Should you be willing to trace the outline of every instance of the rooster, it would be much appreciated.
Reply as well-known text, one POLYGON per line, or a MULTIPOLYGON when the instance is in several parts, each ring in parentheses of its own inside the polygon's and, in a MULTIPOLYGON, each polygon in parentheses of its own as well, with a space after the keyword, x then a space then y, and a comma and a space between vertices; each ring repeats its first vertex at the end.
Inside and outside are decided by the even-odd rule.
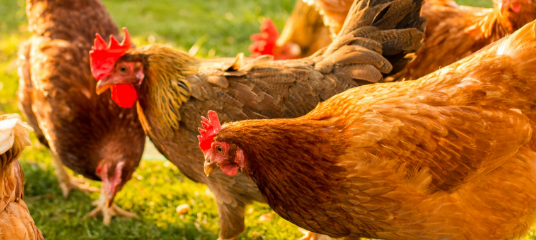
POLYGON ((0 240, 42 240, 44 239, 41 233, 37 228, 24 201, 24 177, 18 158, 26 146, 32 145, 27 130, 32 130, 31 127, 22 121, 19 115, 15 114, 0 115, 0 212, 0 240))
POLYGON ((130 49, 128 32, 125 28, 125 40, 121 44, 112 38, 110 46, 98 35, 91 53, 92 70, 95 78, 100 80, 96 90, 101 93, 112 87, 123 87, 121 91, 116 91, 118 104, 127 107, 135 104, 143 126, 159 151, 177 166, 184 175, 197 182, 206 183, 215 196, 219 214, 221 239, 234 239, 245 230, 244 221, 244 210, 246 205, 254 201, 265 201, 254 183, 242 175, 232 178, 219 172, 209 178, 202 172, 203 156, 197 145, 197 119, 209 109, 216 109, 225 113, 225 120, 239 120, 256 118, 296 117, 307 113, 320 102, 351 87, 379 81, 386 75, 390 74, 406 54, 419 48, 423 37, 423 20, 419 16, 421 1, 383 0, 370 3, 366 1, 360 2, 356 11, 350 13, 348 24, 329 47, 306 59, 287 61, 271 61, 267 55, 254 59, 246 59, 241 57, 224 59, 200 59, 162 45, 155 44, 130 49))
POLYGON ((220 124, 217 114, 211 111, 208 119, 203 118, 199 145, 205 156, 205 174, 211 174, 217 168, 231 177, 241 172, 255 182, 271 207, 284 218, 306 229, 334 237, 397 239, 513 239, 522 236, 532 226, 536 212, 536 137, 536 63, 536 22, 532 22, 512 35, 469 57, 417 80, 369 85, 350 89, 321 103, 307 115, 292 119, 249 120, 220 124))
POLYGON ((91 180, 102 180, 102 193, 100 199, 94 202, 97 207, 90 215, 104 214, 104 224, 109 224, 112 216, 117 214, 132 217, 137 215, 125 211, 113 204, 114 197, 129 179, 141 160, 145 141, 145 136, 135 109, 121 108, 116 105, 109 94, 99 96, 95 94, 96 81, 91 74, 88 55, 95 32, 106 34, 117 34, 118 30, 105 8, 99 0, 28 0, 26 9, 29 23, 29 28, 33 36, 19 48, 19 106, 33 128, 40 142, 49 147, 53 156, 56 173, 64 198, 68 195, 70 190, 77 188, 87 191, 94 191, 98 189, 82 185, 79 180, 68 175, 63 165, 91 180))

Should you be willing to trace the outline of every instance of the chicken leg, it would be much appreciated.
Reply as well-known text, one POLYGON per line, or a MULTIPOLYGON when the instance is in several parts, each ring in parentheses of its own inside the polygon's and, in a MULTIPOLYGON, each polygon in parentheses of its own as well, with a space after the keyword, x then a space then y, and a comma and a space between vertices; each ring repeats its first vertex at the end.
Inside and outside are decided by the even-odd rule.
POLYGON ((53 165, 55 169, 55 173, 57 177, 60 187, 62 190, 62 194, 64 198, 68 198, 67 197, 72 189, 77 189, 81 190, 85 192, 96 192, 100 189, 87 185, 87 181, 70 176, 65 169, 61 161, 51 150, 51 154, 53 157, 53 165))
POLYGON ((220 218, 220 232, 218 240, 235 240, 241 234, 246 230, 244 221, 245 209, 245 204, 237 201, 234 205, 229 204, 221 202, 218 202, 218 211, 220 218))
POLYGON ((126 217, 139 219, 138 215, 137 214, 126 211, 118 207, 115 203, 108 207, 107 204, 107 199, 106 194, 103 189, 98 200, 95 200, 92 204, 92 205, 97 207, 91 211, 88 215, 88 216, 93 217, 97 216, 101 214, 103 215, 103 221, 104 225, 108 226, 110 224, 111 220, 112 217, 117 215, 126 217))

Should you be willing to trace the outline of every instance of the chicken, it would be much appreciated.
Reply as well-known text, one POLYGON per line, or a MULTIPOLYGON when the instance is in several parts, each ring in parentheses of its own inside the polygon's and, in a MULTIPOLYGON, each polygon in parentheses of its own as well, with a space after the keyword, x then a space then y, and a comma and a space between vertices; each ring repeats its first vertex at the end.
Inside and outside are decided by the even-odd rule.
MULTIPOLYGON (((452 0, 429 0, 423 5, 422 16, 427 19, 424 45, 416 54, 407 60, 414 60, 409 63, 404 71, 391 78, 391 80, 402 78, 411 79, 416 79, 463 58, 475 52, 493 42, 513 32, 536 18, 536 0, 495 0, 493 9, 464 6, 459 6, 452 0)), ((266 36, 276 36, 275 45, 278 50, 280 45, 289 48, 295 43, 302 49, 308 49, 309 53, 303 51, 298 55, 286 54, 281 54, 277 51, 261 53, 273 55, 280 59, 291 59, 305 57, 318 49, 323 44, 329 44, 329 39, 316 20, 311 19, 312 13, 299 13, 299 3, 286 23, 282 36, 265 34, 254 38, 257 42, 251 45, 257 45, 261 42, 270 42, 266 36), (294 40, 299 39, 317 39, 316 43, 294 40)), ((332 33, 337 33, 353 0, 304 0, 310 4, 314 4, 325 15, 324 22, 329 26, 332 33)), ((256 48, 250 50, 255 53, 260 53, 256 48)))
POLYGON ((291 15, 288 19, 280 37, 276 27, 269 18, 265 19, 260 28, 261 32, 250 37, 255 42, 248 47, 252 57, 263 55, 273 55, 275 60, 296 59, 307 57, 330 44, 332 40, 340 30, 348 13, 350 7, 354 0, 297 0, 296 5, 291 15))
POLYGON ((126 106, 136 104, 142 124, 158 150, 178 167, 183 174, 194 181, 206 184, 214 194, 218 207, 221 239, 233 239, 245 230, 244 221, 244 207, 254 201, 265 202, 254 183, 242 175, 232 178, 219 172, 209 178, 202 172, 203 156, 197 145, 197 123, 200 116, 211 108, 225 113, 225 120, 239 120, 257 118, 297 117, 307 113, 321 101, 352 87, 381 80, 384 74, 388 75, 405 55, 419 48, 423 37, 423 21, 419 16, 421 2, 408 0, 382 0, 368 6, 368 1, 361 2, 358 9, 351 13, 349 24, 328 48, 307 59, 287 61, 271 61, 267 55, 254 59, 236 58, 218 59, 200 59, 162 45, 155 44, 130 49, 129 37, 125 28, 126 40, 120 44, 114 39, 109 47, 100 36, 96 39, 91 55, 92 69, 95 78, 100 80, 97 86, 97 92, 102 93, 112 86, 123 86, 124 90, 117 93, 119 105, 126 106))
POLYGON ((215 112, 209 111, 209 119, 203 119, 199 145, 205 155, 205 174, 217 174, 216 168, 231 176, 237 175, 239 171, 253 180, 271 207, 284 218, 306 229, 333 237, 397 239, 513 239, 522 236, 532 226, 536 212, 536 133, 536 45, 536 22, 532 22, 512 35, 467 58, 417 80, 369 85, 354 88, 332 97, 302 117, 291 119, 245 120, 221 125, 215 112))
POLYGON ((27 10, 29 28, 33 36, 19 48, 19 106, 33 128, 40 142, 49 147, 54 158, 55 171, 65 198, 71 189, 78 188, 87 191, 99 190, 82 184, 80 180, 67 175, 64 165, 87 178, 102 181, 102 193, 100 199, 94 202, 96 209, 90 213, 91 217, 103 212, 105 224, 109 224, 112 216, 117 214, 132 217, 137 215, 123 211, 112 203, 116 194, 130 178, 140 162, 146 138, 135 109, 118 107, 112 100, 110 94, 95 95, 96 82, 91 73, 88 54, 96 32, 104 34, 117 34, 118 30, 105 8, 99 0, 27 0, 27 10))
POLYGON ((37 228, 24 201, 24 176, 20 165, 18 159, 24 148, 31 145, 27 130, 31 130, 31 127, 24 123, 17 114, 5 114, 0 116, 0 207, 0 240, 40 240, 44 239, 41 233, 37 228))
POLYGON ((343 25, 354 0, 302 0, 309 5, 314 6, 323 16, 324 24, 329 27, 331 34, 334 36, 340 31, 343 25))
POLYGON ((252 53, 251 57, 257 57, 261 55, 273 55, 275 60, 284 59, 297 59, 306 57, 311 55, 322 48, 326 47, 332 41, 328 27, 324 25, 323 18, 315 8, 306 4, 302 0, 298 0, 294 9, 291 15, 288 19, 280 37, 276 27, 270 19, 266 18, 260 28, 261 33, 252 35, 251 38, 254 42, 249 48, 252 53))
POLYGON ((426 18, 427 22, 425 42, 422 48, 417 51, 415 58, 407 67, 403 77, 407 79, 416 79, 461 59, 500 39, 505 36, 512 33, 526 24, 536 19, 536 1, 532 0, 494 0, 494 8, 490 9, 465 6, 459 6, 452 0, 433 0, 426 2, 423 7, 422 16, 426 18))

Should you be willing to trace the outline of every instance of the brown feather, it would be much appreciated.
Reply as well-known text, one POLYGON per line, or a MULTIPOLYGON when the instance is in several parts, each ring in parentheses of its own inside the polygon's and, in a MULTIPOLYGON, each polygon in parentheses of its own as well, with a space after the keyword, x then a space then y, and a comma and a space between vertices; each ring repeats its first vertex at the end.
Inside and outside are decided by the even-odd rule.
POLYGON ((124 162, 120 181, 115 189, 119 191, 128 181, 139 164, 143 151, 146 138, 135 108, 121 108, 114 103, 109 93, 97 95, 95 90, 97 81, 93 78, 90 67, 90 58, 89 53, 96 33, 103 35, 115 35, 119 39, 117 28, 100 0, 26 0, 26 13, 32 37, 19 47, 19 106, 31 126, 35 129, 40 142, 49 147, 55 160, 59 160, 62 164, 55 164, 56 172, 64 195, 68 194, 69 189, 74 187, 62 165, 87 178, 100 181, 102 176, 96 173, 101 163, 107 165, 109 176, 115 173, 117 163, 124 162))

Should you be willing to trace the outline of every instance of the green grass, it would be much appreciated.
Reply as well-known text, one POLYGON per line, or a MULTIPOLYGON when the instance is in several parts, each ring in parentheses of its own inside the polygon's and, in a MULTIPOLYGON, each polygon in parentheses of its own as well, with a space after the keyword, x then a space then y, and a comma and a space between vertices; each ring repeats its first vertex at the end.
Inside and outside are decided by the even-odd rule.
MULTIPOLYGON (((98 193, 90 194, 74 191, 67 199, 63 199, 52 168, 50 156, 47 149, 40 145, 34 138, 34 145, 26 150, 22 156, 22 164, 26 179, 26 200, 35 221, 47 239, 216 239, 219 228, 215 201, 205 185, 197 184, 187 179, 168 161, 158 161, 144 160, 131 180, 115 199, 118 205, 141 216, 141 220, 113 219, 111 226, 107 227, 102 224, 102 218, 89 218, 84 216, 92 209, 91 202, 98 198, 98 193), (187 215, 177 215, 175 208, 182 204, 189 204, 191 209, 187 215)), ((271 1, 255 0, 207 0, 203 1, 171 0, 149 1, 145 0, 105 0, 104 3, 118 25, 127 27, 138 45, 148 43, 150 38, 160 43, 167 43, 187 51, 194 45, 200 47, 196 55, 205 57, 218 56, 233 56, 240 52, 247 52, 247 47, 250 43, 249 35, 257 31, 263 16, 270 16, 281 30, 294 4, 294 0, 271 1)), ((18 112, 15 95, 18 84, 16 73, 16 54, 19 43, 28 37, 27 26, 23 0, 0 0, 0 84, 0 113, 18 112)), ((248 209, 246 222, 247 230, 239 239, 297 239, 300 235, 296 227, 274 214, 267 205, 255 204, 248 209), (272 213, 273 217, 271 222, 259 222, 259 216, 266 213, 272 213)), ((460 4, 491 7, 491 0, 465 1, 460 4)), ((525 239, 534 239, 531 232, 525 239)), ((92 185, 99 186, 99 182, 91 182, 92 185)))
MULTIPOLYGON (((92 209, 91 202, 98 198, 99 193, 89 194, 74 190, 67 199, 63 199, 52 168, 50 153, 33 138, 33 147, 27 149, 21 157, 26 180, 25 192, 27 204, 36 223, 46 239, 216 239, 219 228, 217 211, 215 201, 205 185, 195 183, 187 179, 168 161, 153 161, 144 159, 132 179, 116 198, 117 204, 123 208, 137 213, 142 219, 136 220, 113 218, 111 226, 107 227, 102 224, 102 218, 91 218, 84 216, 92 209), (188 204, 191 208, 188 214, 180 215, 176 213, 176 207, 182 204, 188 204)), ((149 43, 149 37, 160 43, 166 43, 187 51, 195 44, 199 47, 197 56, 234 56, 239 52, 246 52, 250 43, 249 34, 257 32, 263 16, 271 16, 280 28, 294 5, 293 0, 280 1, 276 4, 268 1, 240 1, 236 0, 222 1, 190 1, 182 0, 148 1, 137 0, 131 1, 107 0, 105 4, 119 26, 127 26, 137 45, 149 43)), ((16 92, 18 85, 16 55, 19 43, 29 36, 24 8, 24 0, 0 0, 0 105, 0 113, 19 112, 16 102, 16 92)), ((248 227, 247 232, 239 239, 294 239, 301 236, 296 227, 274 214, 271 222, 258 222, 260 215, 272 212, 267 205, 255 204, 248 209, 246 223, 248 227)), ((99 182, 91 182, 95 186, 100 186, 99 182)))

